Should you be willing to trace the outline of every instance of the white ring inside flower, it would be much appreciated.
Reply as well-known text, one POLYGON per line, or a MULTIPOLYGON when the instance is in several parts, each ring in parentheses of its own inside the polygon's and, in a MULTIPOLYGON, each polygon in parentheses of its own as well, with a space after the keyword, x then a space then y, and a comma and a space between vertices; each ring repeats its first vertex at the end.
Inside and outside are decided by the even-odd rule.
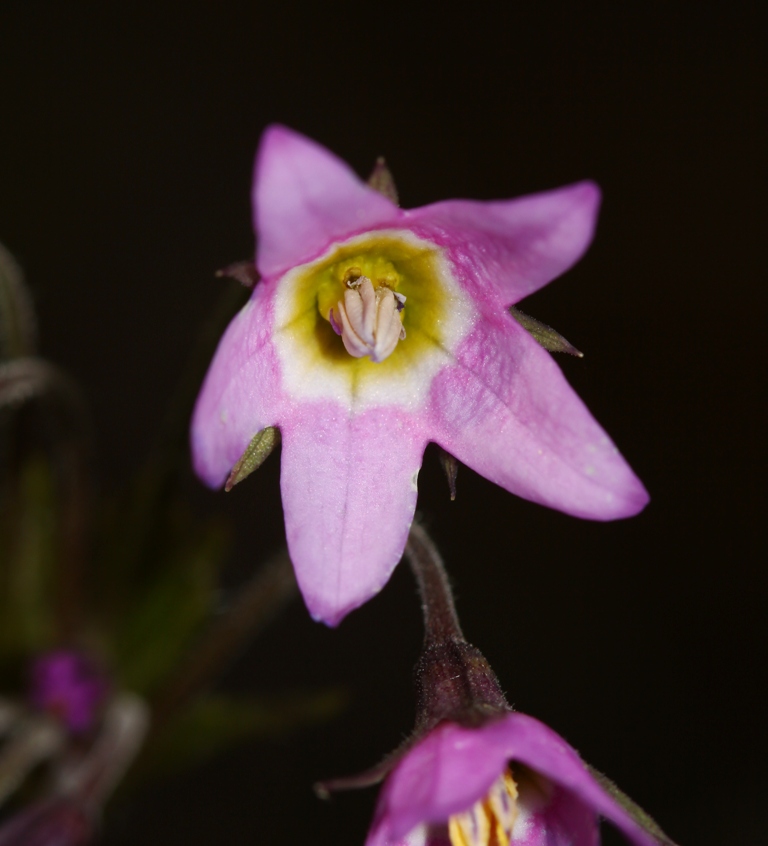
POLYGON ((439 368, 451 360, 451 351, 474 323, 475 307, 455 279, 441 248, 408 232, 390 230, 358 236, 335 246, 317 260, 295 268, 276 280, 274 340, 286 389, 294 396, 310 399, 332 398, 356 406, 398 405, 413 408, 425 400, 425 389, 439 368), (345 307, 348 329, 345 325, 340 302, 345 307), (369 280, 375 300, 370 300, 371 292, 363 279, 369 280), (368 313, 365 309, 364 295, 370 302, 368 313))

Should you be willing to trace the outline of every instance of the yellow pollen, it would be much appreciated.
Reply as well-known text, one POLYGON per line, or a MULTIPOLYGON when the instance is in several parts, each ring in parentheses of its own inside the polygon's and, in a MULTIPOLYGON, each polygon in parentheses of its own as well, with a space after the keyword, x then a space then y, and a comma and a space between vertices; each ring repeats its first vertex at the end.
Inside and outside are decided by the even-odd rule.
POLYGON ((495 782, 487 795, 466 811, 450 817, 448 825, 451 846, 510 846, 514 824, 518 813, 517 803, 518 789, 508 768, 495 782))

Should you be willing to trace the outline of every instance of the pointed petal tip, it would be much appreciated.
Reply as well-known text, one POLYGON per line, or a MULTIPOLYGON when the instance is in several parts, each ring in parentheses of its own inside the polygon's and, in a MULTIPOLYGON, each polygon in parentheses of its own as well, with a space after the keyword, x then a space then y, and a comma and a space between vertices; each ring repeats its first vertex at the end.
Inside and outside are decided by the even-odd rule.
POLYGON ((311 139, 280 124, 272 124, 265 129, 256 154, 252 194, 254 227, 257 233, 257 268, 264 277, 278 274, 319 254, 331 244, 352 234, 397 218, 399 211, 391 201, 362 181, 349 165, 328 149, 311 139))
POLYGON ((280 123, 268 124, 262 133, 257 152, 257 165, 260 158, 273 152, 282 153, 292 147, 299 151, 303 148, 322 151, 328 153, 326 149, 309 137, 280 123))
POLYGON ((615 483, 612 488, 604 489, 604 499, 594 495, 595 491, 586 499, 583 512, 577 497, 573 497, 572 505, 554 506, 561 510, 578 518, 604 522, 626 519, 636 516, 643 511, 650 500, 650 496, 643 485, 625 463, 624 468, 629 477, 624 479, 619 483, 615 483))
POLYGON ((574 184, 573 188, 575 194, 581 198, 583 203, 598 207, 602 200, 602 193, 600 187, 593 180, 584 180, 574 184))
POLYGON ((207 448, 207 439, 198 429, 193 422, 190 437, 190 445, 192 465, 195 474, 208 488, 217 489, 223 486, 228 474, 228 470, 222 468, 209 459, 207 448))
POLYGON ((640 480, 626 464, 624 464, 625 476, 621 483, 616 483, 603 512, 599 512, 592 518, 601 521, 609 521, 627 519, 636 516, 642 512, 650 501, 650 495, 640 480))
POLYGON ((571 207, 572 213, 579 213, 595 220, 599 211, 602 201, 602 192, 599 186, 593 180, 583 180, 550 192, 553 196, 557 195, 571 207))
POLYGON ((370 597, 363 598, 359 601, 348 603, 342 606, 338 605, 329 604, 325 597, 316 597, 312 595, 303 594, 305 603, 308 611, 313 621, 324 625, 329 628, 337 628, 346 617, 350 613, 355 610, 367 601, 370 597))
POLYGON ((573 234, 577 235, 577 230, 583 229, 585 242, 583 246, 582 253, 586 250, 593 237, 602 200, 602 193, 598 185, 590 180, 584 180, 564 189, 563 193, 571 200, 571 210, 567 217, 572 220, 573 234))

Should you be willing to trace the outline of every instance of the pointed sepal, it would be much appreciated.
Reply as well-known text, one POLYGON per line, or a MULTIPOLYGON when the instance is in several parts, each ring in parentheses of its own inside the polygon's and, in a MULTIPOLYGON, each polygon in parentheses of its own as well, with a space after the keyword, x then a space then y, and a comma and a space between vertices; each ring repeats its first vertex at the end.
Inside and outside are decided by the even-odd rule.
POLYGON ((563 352, 581 358, 585 355, 554 329, 547 325, 533 318, 513 306, 509 310, 514 319, 545 349, 551 352, 563 352))
POLYGON ((368 185, 391 201, 395 205, 399 205, 399 197, 392 173, 387 166, 384 158, 379 156, 368 179, 368 185))
POLYGON ((458 472, 459 464, 458 460, 444 449, 439 448, 439 460, 446 477, 450 495, 450 500, 455 502, 456 496, 456 481, 458 472))
POLYGON ((634 822, 638 825, 662 846, 677 846, 677 844, 667 836, 651 816, 618 788, 610 779, 587 763, 586 768, 607 794, 630 815, 634 822))
POLYGON ((216 272, 217 278, 231 278, 236 280, 247 289, 253 289, 261 278, 253 260, 245 260, 230 264, 216 272))
POLYGON ((233 468, 225 485, 225 491, 229 492, 232 488, 260 467, 280 441, 280 433, 276 427, 267 427, 259 432, 254 436, 246 450, 233 468))

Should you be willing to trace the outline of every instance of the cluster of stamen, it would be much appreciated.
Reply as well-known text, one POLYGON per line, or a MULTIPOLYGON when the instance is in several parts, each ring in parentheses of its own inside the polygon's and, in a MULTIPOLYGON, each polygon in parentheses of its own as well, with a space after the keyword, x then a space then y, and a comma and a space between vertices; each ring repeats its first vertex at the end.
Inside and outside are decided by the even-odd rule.
POLYGON ((402 313, 406 298, 392 289, 384 280, 375 287, 371 279, 363 275, 358 267, 347 269, 344 279, 345 289, 343 300, 339 300, 336 306, 330 310, 329 320, 334 330, 339 334, 348 353, 355 358, 370 357, 371 361, 378 363, 390 356, 398 344, 406 335, 402 322, 402 313))
POLYGON ((512 841, 512 832, 518 812, 517 802, 518 789, 508 768, 494 783, 487 795, 466 811, 451 817, 448 825, 451 846, 508 846, 512 841))

